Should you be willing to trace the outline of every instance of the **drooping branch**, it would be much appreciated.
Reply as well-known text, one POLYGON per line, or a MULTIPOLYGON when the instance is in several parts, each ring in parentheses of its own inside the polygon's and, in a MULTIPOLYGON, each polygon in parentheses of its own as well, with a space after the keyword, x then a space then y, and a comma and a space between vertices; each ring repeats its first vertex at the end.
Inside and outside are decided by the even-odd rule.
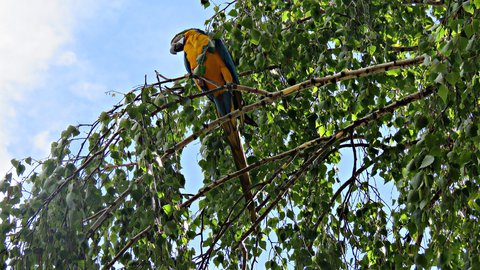
MULTIPOLYGON (((361 167, 357 170, 354 170, 351 177, 340 186, 331 198, 326 209, 323 209, 323 210, 313 227, 313 231, 316 231, 318 227, 327 213, 328 213, 331 208, 339 195, 340 195, 343 190, 353 184, 356 178, 371 166, 375 164, 372 162, 373 163, 366 164, 361 167)), ((384 154, 382 154, 375 159, 377 160, 384 154)))
MULTIPOLYGON (((192 141, 198 136, 207 132, 227 121, 232 117, 237 117, 242 113, 254 110, 254 109, 271 103, 285 96, 316 86, 321 86, 352 78, 357 78, 381 72, 387 70, 414 65, 420 63, 424 57, 416 57, 416 58, 391 62, 352 71, 346 71, 333 75, 321 78, 312 79, 273 93, 245 86, 232 85, 222 86, 212 91, 217 91, 223 87, 231 87, 232 90, 238 90, 255 93, 266 97, 259 101, 251 105, 246 106, 241 110, 237 110, 225 116, 214 121, 198 132, 188 137, 165 152, 161 159, 163 161, 171 156, 174 151, 179 150, 192 141)), ((208 186, 196 195, 180 206, 187 207, 195 200, 210 190, 239 175, 263 164, 262 162, 269 162, 281 158, 278 156, 267 158, 259 163, 255 163, 242 170, 238 171, 219 180, 208 186)), ((92 217, 93 218, 99 217, 91 228, 90 233, 98 228, 109 214, 112 211, 117 207, 130 192, 130 186, 113 204, 92 217)), ((83 164, 71 176, 75 175, 84 168, 97 156, 103 153, 111 142, 119 135, 122 129, 117 129, 115 133, 111 134, 109 139, 104 148, 94 153, 91 153, 83 164)), ((71 178, 67 178, 45 201, 43 206, 47 205, 67 184, 71 178)), ((292 151, 298 151, 319 142, 314 140, 301 145, 292 151)), ((116 109, 122 107, 119 105, 107 113, 114 113, 116 109)), ((120 117, 125 113, 125 109, 118 113, 120 117)), ((288 151, 282 154, 287 156, 293 153, 288 151)), ((198 96, 208 94, 208 92, 198 94, 198 96)), ((33 217, 35 217, 41 209, 40 207, 33 217)), ((140 94, 134 99, 135 100, 139 99, 140 94)), ((116 125, 112 125, 109 130, 110 130, 116 125)))
MULTIPOLYGON (((288 157, 269 178, 269 179, 261 183, 257 184, 257 186, 263 186, 260 190, 255 191, 253 198, 264 189, 263 188, 274 181, 291 163, 300 153, 311 147, 315 147, 319 148, 323 143, 332 138, 331 137, 322 137, 307 142, 296 148, 287 151, 274 157, 281 157, 283 158, 288 157)), ((248 201, 239 213, 230 220, 234 206, 230 211, 227 220, 221 223, 222 226, 212 242, 208 250, 197 257, 202 257, 202 262, 199 269, 205 269, 208 265, 206 261, 208 261, 213 251, 216 244, 221 238, 222 235, 225 234, 226 230, 233 222, 239 218, 241 214, 248 208, 248 201)), ((358 143, 354 144, 343 144, 328 152, 326 157, 342 148, 349 147, 365 147, 370 146, 370 144, 364 143, 358 143)), ((267 196, 262 203, 256 206, 256 211, 259 212, 269 200, 270 196, 267 196)), ((218 180, 212 183, 216 187, 209 188, 208 192, 226 181, 217 184, 218 180)), ((200 193, 204 193, 204 188, 194 197, 199 197, 200 193)), ((228 175, 237 175, 237 172, 228 175)), ((358 136, 353 136, 353 138, 358 139, 358 136)), ((338 141, 342 142, 342 138, 338 141)), ((224 181, 224 178, 220 179, 224 181)))
POLYGON ((311 147, 321 142, 329 139, 329 137, 320 137, 307 142, 293 149, 284 152, 277 155, 265 158, 255 162, 246 167, 242 169, 226 175, 219 179, 202 188, 198 193, 191 197, 186 201, 178 206, 181 208, 189 207, 193 202, 215 188, 238 176, 250 171, 267 163, 283 159, 283 158, 295 155, 301 151, 311 147))
POLYGON ((111 269, 111 268, 125 252, 127 250, 136 242, 140 239, 151 229, 152 229, 152 225, 149 225, 140 232, 129 240, 125 246, 116 254, 114 258, 103 267, 103 269, 111 269))
MULTIPOLYGON (((109 216, 112 211, 117 208, 126 197, 130 194, 132 185, 130 185, 125 191, 121 193, 117 199, 107 207, 96 213, 100 213, 98 219, 92 224, 88 230, 87 234, 87 238, 91 237, 94 233, 103 223, 109 216)), ((133 185, 137 185, 141 183, 143 179, 141 177, 134 181, 133 185)), ((97 217, 97 214, 93 215, 97 217)))
POLYGON ((121 130, 117 130, 117 132, 113 134, 104 147, 97 151, 87 158, 83 164, 78 168, 60 184, 57 187, 43 202, 42 204, 30 218, 28 224, 30 224, 45 207, 47 207, 50 202, 70 183, 80 171, 87 167, 88 164, 94 160, 94 158, 105 152, 107 148, 116 138, 119 134, 121 130))
MULTIPOLYGON (((304 143, 299 146, 281 153, 274 156, 264 158, 255 162, 240 170, 230 173, 219 179, 214 181, 206 186, 202 187, 197 193, 192 196, 186 201, 180 204, 179 209, 188 207, 196 200, 203 196, 207 193, 216 188, 246 172, 249 172, 259 167, 268 163, 283 159, 288 157, 289 159, 276 171, 272 175, 276 177, 293 159, 297 155, 301 152, 309 148, 316 146, 322 145, 326 141, 328 141, 331 137, 320 137, 309 141, 304 143)), ((258 184, 264 186, 272 182, 274 177, 273 177, 265 181, 258 184)), ((363 146, 367 146, 370 144, 355 144, 354 147, 363 146)), ((349 146, 351 145, 340 145, 338 149, 349 146)), ((257 206, 257 212, 261 207, 261 205, 257 206)))
MULTIPOLYGON (((407 66, 417 64, 423 61, 423 57, 415 57, 417 58, 391 62, 352 71, 346 71, 333 75, 306 81, 277 92, 269 93, 267 97, 258 102, 251 105, 245 106, 243 110, 237 110, 223 117, 219 118, 208 125, 198 132, 193 134, 166 151, 161 158, 162 162, 176 151, 182 148, 192 141, 198 136, 211 130, 222 123, 227 121, 232 117, 236 117, 243 111, 247 112, 261 106, 265 106, 266 102, 270 103, 282 97, 316 86, 322 86, 344 80, 366 76, 384 71, 407 66)), ((180 208, 187 207, 196 200, 214 188, 219 186, 228 181, 265 163, 280 159, 298 152, 303 149, 310 147, 316 143, 318 139, 307 142, 296 148, 278 155, 260 160, 252 164, 241 170, 237 171, 222 178, 201 189, 199 192, 180 205, 180 208)), ((234 91, 238 87, 242 89, 255 89, 249 87, 234 85, 229 85, 234 91)), ((112 205, 117 205, 126 196, 122 196, 112 205)), ((105 217, 110 212, 106 211, 101 213, 101 217, 105 217)), ((130 187, 125 190, 125 195, 130 192, 130 187)), ((110 211, 114 208, 108 207, 110 211)), ((100 223, 103 223, 104 218, 100 223)), ((211 91, 218 91, 216 89, 211 91)))
POLYGON ((271 203, 265 210, 265 211, 239 239, 238 242, 245 240, 255 229, 278 203, 290 188, 303 174, 311 164, 317 160, 323 160, 327 153, 329 148, 340 139, 344 138, 350 134, 356 129, 366 125, 371 122, 376 120, 383 116, 409 104, 430 95, 435 92, 435 87, 428 87, 423 91, 419 91, 407 96, 384 107, 372 112, 364 117, 357 120, 348 126, 339 131, 326 142, 325 142, 324 146, 317 150, 290 178, 285 184, 271 203))

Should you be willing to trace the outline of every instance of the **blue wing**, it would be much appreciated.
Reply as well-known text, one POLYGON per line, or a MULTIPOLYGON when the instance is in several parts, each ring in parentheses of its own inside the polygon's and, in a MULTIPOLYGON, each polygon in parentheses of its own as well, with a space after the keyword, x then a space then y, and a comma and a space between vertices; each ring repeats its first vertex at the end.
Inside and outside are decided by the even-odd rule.
MULTIPOLYGON (((214 39, 215 45, 215 49, 217 50, 225 64, 229 70, 232 76, 234 84, 240 84, 237 71, 235 65, 231 56, 225 45, 221 39, 214 39)), ((219 104, 224 104, 225 108, 220 108, 221 113, 223 111, 227 113, 234 111, 230 107, 230 103, 233 96, 233 109, 239 109, 243 104, 243 99, 241 93, 238 91, 232 91, 234 92, 227 91, 223 93, 222 101, 218 100, 214 100, 217 105, 217 108, 219 108, 219 104)), ((247 115, 244 115, 244 119, 245 123, 255 126, 257 126, 254 120, 247 115)))
MULTIPOLYGON (((240 85, 237 71, 235 65, 231 56, 224 43, 221 39, 214 39, 215 47, 216 51, 217 51, 227 67, 231 74, 233 79, 233 83, 240 85)), ((235 91, 233 94, 233 102, 234 108, 229 108, 232 100, 232 92, 227 91, 222 94, 222 101, 225 105, 226 108, 220 111, 223 115, 232 111, 239 108, 242 104, 242 100, 241 93, 235 91), (222 112, 224 110, 226 112, 222 112)), ((219 101, 216 106, 218 106, 219 101)))
POLYGON ((218 52, 229 70, 233 78, 235 84, 240 84, 239 82, 238 73, 237 73, 235 65, 232 58, 225 45, 221 39, 214 39, 215 44, 215 48, 218 52))
POLYGON ((190 66, 190 64, 187 58, 187 56, 185 52, 184 55, 184 64, 187 71, 190 76, 192 73, 190 66))

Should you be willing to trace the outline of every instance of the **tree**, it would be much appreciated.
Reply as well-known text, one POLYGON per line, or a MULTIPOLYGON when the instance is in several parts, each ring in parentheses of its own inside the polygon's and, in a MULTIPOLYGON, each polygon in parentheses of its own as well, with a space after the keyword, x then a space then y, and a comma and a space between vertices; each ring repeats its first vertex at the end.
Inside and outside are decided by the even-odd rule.
MULTIPOLYGON (((122 101, 91 125, 69 126, 52 146, 51 155, 45 160, 11 160, 17 175, 7 174, 0 186, 4 196, 0 213, 2 236, 0 250, 4 264, 18 267, 97 268, 123 264, 129 268, 177 269, 218 267, 235 269, 242 265, 253 270, 260 259, 266 262, 258 268, 279 269, 396 268, 429 267, 476 269, 480 263, 479 217, 480 213, 479 53, 480 1, 399 1, 236 0, 213 7, 217 13, 205 23, 212 37, 223 37, 241 73, 241 85, 228 86, 234 91, 243 91, 247 105, 226 117, 215 120, 213 105, 197 89, 187 75, 171 80, 158 75, 158 81, 126 93, 122 101), (219 125, 223 121, 247 112, 254 116, 260 127, 244 127, 245 142, 259 219, 253 224, 248 216, 237 176, 245 172, 235 170, 219 125), (201 143, 201 165, 205 186, 195 194, 186 194, 180 161, 181 149, 197 138, 201 143), (349 177, 340 177, 338 165, 344 159, 351 163, 349 177), (26 173, 25 164, 38 168, 26 173)), ((206 8, 210 6, 209 0, 201 0, 206 8)))

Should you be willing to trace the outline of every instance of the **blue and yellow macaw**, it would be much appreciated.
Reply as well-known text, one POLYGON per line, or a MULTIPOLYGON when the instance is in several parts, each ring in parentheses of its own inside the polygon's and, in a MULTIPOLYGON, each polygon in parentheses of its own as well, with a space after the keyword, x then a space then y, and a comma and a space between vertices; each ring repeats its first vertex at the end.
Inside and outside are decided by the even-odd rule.
MULTIPOLYGON (((221 39, 210 39, 206 33, 198 29, 189 29, 179 33, 172 39, 170 53, 175 54, 180 51, 184 51, 185 67, 189 74, 195 74, 198 78, 195 79, 196 84, 200 90, 205 91, 211 90, 227 84, 239 84, 238 75, 231 56, 221 39)), ((221 125, 226 134, 226 137, 232 151, 234 162, 238 170, 245 168, 248 165, 246 159, 237 126, 237 120, 233 118, 221 125)), ((215 103, 216 109, 217 117, 221 117, 239 108, 243 105, 243 100, 240 92, 223 89, 207 96, 215 103)), ((242 188, 248 207, 253 223, 257 217, 251 189, 251 179, 248 172, 240 175, 242 188)), ((257 126, 253 119, 246 115, 240 116, 240 121, 252 125, 257 126)))

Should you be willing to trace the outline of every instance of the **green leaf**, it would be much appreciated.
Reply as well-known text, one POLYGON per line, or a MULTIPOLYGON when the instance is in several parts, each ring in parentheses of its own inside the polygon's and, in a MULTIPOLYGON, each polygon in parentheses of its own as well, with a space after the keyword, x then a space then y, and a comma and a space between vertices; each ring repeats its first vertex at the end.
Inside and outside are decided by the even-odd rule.
POLYGON ((168 204, 163 206, 162 205, 162 209, 163 209, 166 215, 170 217, 173 213, 174 208, 173 207, 172 205, 168 204))
POLYGON ((465 125, 465 135, 471 138, 476 137, 478 134, 478 126, 474 123, 470 121, 465 125))
POLYGON ((15 159, 13 159, 12 158, 11 163, 14 167, 16 170, 16 172, 18 176, 22 175, 25 170, 25 166, 19 161, 15 159))
POLYGON ((245 28, 248 29, 252 29, 253 27, 253 21, 251 17, 249 16, 245 16, 241 22, 240 24, 245 28))
POLYGON ((452 42, 451 40, 449 41, 444 45, 440 51, 440 52, 446 56, 449 56, 451 54, 452 50, 452 42))
POLYGON ((392 69, 385 72, 385 74, 389 75, 387 76, 392 76, 396 77, 401 74, 401 70, 399 69, 392 69))
POLYGON ((19 161, 15 159, 11 159, 11 163, 15 168, 21 163, 19 161))
POLYGON ((204 76, 206 69, 205 65, 200 65, 198 66, 194 69, 193 74, 200 77, 204 76))
POLYGON ((442 84, 442 86, 441 84, 438 90, 438 94, 444 103, 445 104, 447 104, 448 95, 448 91, 449 92, 447 87, 446 86, 442 84))
POLYGON ((423 160, 419 168, 421 168, 419 169, 425 168, 431 165, 435 160, 434 156, 430 155, 426 155, 423 160))
POLYGON ((407 197, 407 201, 412 204, 413 204, 417 203, 420 199, 420 195, 418 190, 410 190, 408 193, 407 197))
POLYGON ((468 24, 465 24, 464 29, 465 33, 469 39, 474 35, 472 34, 475 34, 474 28, 472 23, 468 24))
POLYGON ((455 72, 450 72, 452 73, 448 73, 446 77, 447 82, 451 85, 455 85, 459 79, 460 77, 460 75, 459 74, 455 72))
POLYGON ((130 92, 126 94, 125 95, 125 103, 131 103, 135 98, 135 94, 131 92, 130 92))
POLYGON ((480 0, 473 0, 473 2, 475 6, 475 8, 480 9, 480 0))
POLYGON ((102 112, 99 117, 99 121, 102 122, 107 122, 108 119, 109 121, 109 116, 107 112, 102 112))
POLYGON ((234 17, 238 15, 236 14, 238 14, 236 9, 233 9, 229 11, 228 14, 229 16, 234 17))
POLYGON ((67 205, 69 209, 73 210, 77 208, 76 207, 74 191, 70 191, 67 195, 65 199, 67 205))
POLYGON ((444 82, 444 78, 442 73, 438 73, 438 74, 435 80, 434 81, 439 84, 443 84, 444 82))
POLYGON ((413 189, 418 189, 422 183, 423 181, 424 174, 423 172, 419 172, 412 178, 411 183, 413 189))
POLYGON ((250 41, 253 43, 251 44, 258 45, 260 43, 261 33, 261 32, 255 29, 254 28, 251 32, 251 36, 250 41))
POLYGON ((431 71, 435 73, 445 73, 447 72, 447 68, 445 64, 436 60, 432 63, 431 67, 431 71))
POLYGON ((428 117, 422 114, 417 114, 415 117, 415 126, 418 130, 422 129, 428 125, 429 121, 428 117))
POLYGON ((209 7, 210 5, 210 1, 208 0, 201 0, 201 3, 205 9, 209 7))
POLYGON ((463 3, 462 6, 465 11, 473 15, 475 11, 475 7, 472 5, 470 1, 467 1, 463 3))

